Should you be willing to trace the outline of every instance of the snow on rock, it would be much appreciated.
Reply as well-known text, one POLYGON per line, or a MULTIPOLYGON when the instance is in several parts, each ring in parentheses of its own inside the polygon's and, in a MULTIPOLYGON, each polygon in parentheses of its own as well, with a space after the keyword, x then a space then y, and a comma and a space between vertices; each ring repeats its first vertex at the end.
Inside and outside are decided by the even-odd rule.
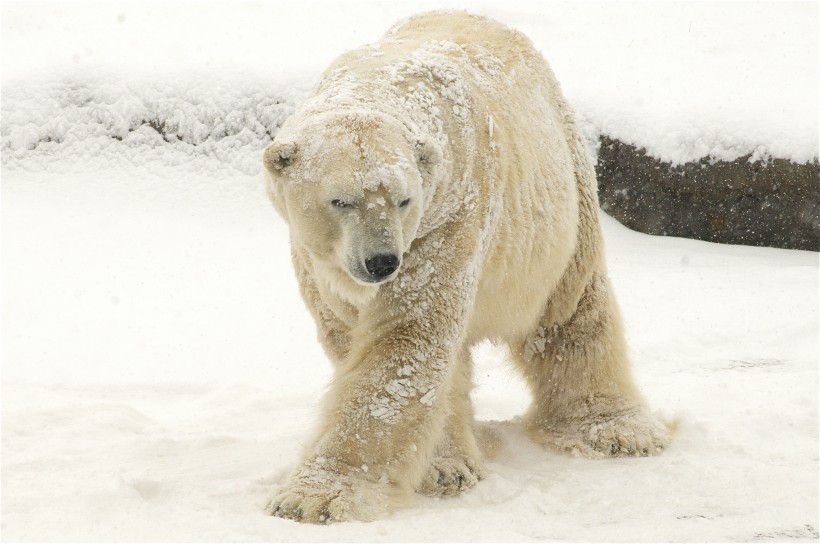
POLYGON ((820 103, 820 43, 817 30, 818 4, 809 2, 779 3, 772 2, 746 3, 663 2, 632 4, 617 2, 551 4, 541 11, 532 4, 526 8, 504 7, 491 12, 530 35, 551 63, 571 104, 577 111, 588 138, 595 143, 599 133, 645 149, 652 156, 675 165, 708 156, 729 161, 751 153, 754 160, 775 157, 804 163, 818 158, 818 118, 820 103))
MULTIPOLYGON (((169 139, 180 153, 172 160, 184 165, 193 155, 210 154, 248 174, 258 167, 258 160, 248 152, 259 149, 308 91, 309 84, 340 52, 379 38, 397 19, 432 8, 463 7, 452 1, 386 5, 363 2, 355 9, 270 4, 244 5, 242 10, 215 3, 195 14, 175 4, 146 10, 128 2, 111 3, 91 15, 54 6, 37 16, 43 5, 29 3, 4 7, 3 100, 3 161, 7 166, 32 153, 44 162, 59 149, 72 153, 123 155, 118 138, 127 148, 151 150, 169 139), (149 20, 154 32, 150 45, 143 41, 139 22, 152 11, 160 10, 149 20), (220 29, 233 37, 227 40, 202 40, 203 33, 220 29), (287 28, 270 31, 270 21, 284 22, 287 28), (8 52, 28 51, 30 62, 8 52), (145 49, 156 52, 147 67, 145 49), (96 20, 110 20, 114 26, 94 25, 96 20)), ((471 6, 471 11, 492 16, 525 32, 542 51, 554 69, 593 149, 600 133, 646 149, 650 155, 675 165, 708 156, 727 161, 752 153, 752 160, 779 157, 802 163, 818 158, 818 112, 820 80, 816 3, 656 3, 639 7, 618 3, 565 3, 507 5, 484 1, 471 6)), ((490 58, 483 69, 498 70, 490 58)))

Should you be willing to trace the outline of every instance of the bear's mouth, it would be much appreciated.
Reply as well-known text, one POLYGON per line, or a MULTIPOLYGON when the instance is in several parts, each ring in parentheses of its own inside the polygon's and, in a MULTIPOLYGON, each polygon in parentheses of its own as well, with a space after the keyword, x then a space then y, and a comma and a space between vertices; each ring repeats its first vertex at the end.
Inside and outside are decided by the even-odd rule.
POLYGON ((394 278, 394 274, 388 277, 375 279, 371 278, 366 278, 358 277, 355 278, 368 284, 376 284, 385 283, 390 281, 394 278))
POLYGON ((397 276, 397 270, 385 276, 379 276, 370 274, 364 270, 350 270, 349 274, 355 281, 369 285, 379 284, 389 282, 397 276))

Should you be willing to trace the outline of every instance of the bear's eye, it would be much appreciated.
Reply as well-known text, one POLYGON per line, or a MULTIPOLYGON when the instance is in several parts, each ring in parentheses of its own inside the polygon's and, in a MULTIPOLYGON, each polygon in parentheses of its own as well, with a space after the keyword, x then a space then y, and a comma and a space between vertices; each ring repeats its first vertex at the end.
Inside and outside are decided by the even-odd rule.
POLYGON ((355 204, 338 199, 335 199, 331 201, 331 203, 334 207, 345 209, 350 209, 355 207, 355 204))
POLYGON ((408 198, 399 203, 398 206, 400 207, 404 207, 408 205, 410 201, 410 199, 408 198))

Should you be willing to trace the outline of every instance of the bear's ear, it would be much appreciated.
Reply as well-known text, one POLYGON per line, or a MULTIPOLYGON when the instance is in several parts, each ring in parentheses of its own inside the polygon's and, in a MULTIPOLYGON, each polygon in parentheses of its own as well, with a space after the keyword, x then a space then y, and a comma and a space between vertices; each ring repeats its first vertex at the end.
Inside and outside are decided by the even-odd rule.
POLYGON ((426 167, 430 167, 439 163, 443 159, 442 151, 438 144, 433 140, 428 138, 417 140, 415 148, 416 156, 420 166, 426 167))
POLYGON ((289 166, 297 154, 298 146, 292 142, 274 142, 264 151, 264 163, 267 169, 273 172, 277 172, 289 166))

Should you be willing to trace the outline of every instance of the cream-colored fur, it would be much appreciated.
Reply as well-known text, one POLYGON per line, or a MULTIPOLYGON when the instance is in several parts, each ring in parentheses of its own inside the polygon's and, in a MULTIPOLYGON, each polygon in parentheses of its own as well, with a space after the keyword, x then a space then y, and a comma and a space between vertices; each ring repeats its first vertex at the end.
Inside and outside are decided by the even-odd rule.
POLYGON ((590 457, 655 454, 667 445, 670 433, 648 411, 631 379, 617 306, 607 279, 599 224, 595 175, 574 119, 546 62, 523 35, 488 19, 460 13, 433 13, 410 19, 392 28, 379 43, 344 54, 326 71, 313 97, 288 119, 265 154, 270 198, 290 226, 293 262, 304 300, 316 319, 320 341, 336 368, 318 432, 300 467, 268 503, 270 514, 309 522, 374 519, 409 501, 415 491, 433 495, 455 495, 476 484, 485 474, 469 396, 472 381, 469 346, 484 338, 509 344, 516 362, 531 386, 534 401, 524 420, 532 436, 543 444, 590 457), (372 272, 373 255, 398 255, 398 268, 372 272))

